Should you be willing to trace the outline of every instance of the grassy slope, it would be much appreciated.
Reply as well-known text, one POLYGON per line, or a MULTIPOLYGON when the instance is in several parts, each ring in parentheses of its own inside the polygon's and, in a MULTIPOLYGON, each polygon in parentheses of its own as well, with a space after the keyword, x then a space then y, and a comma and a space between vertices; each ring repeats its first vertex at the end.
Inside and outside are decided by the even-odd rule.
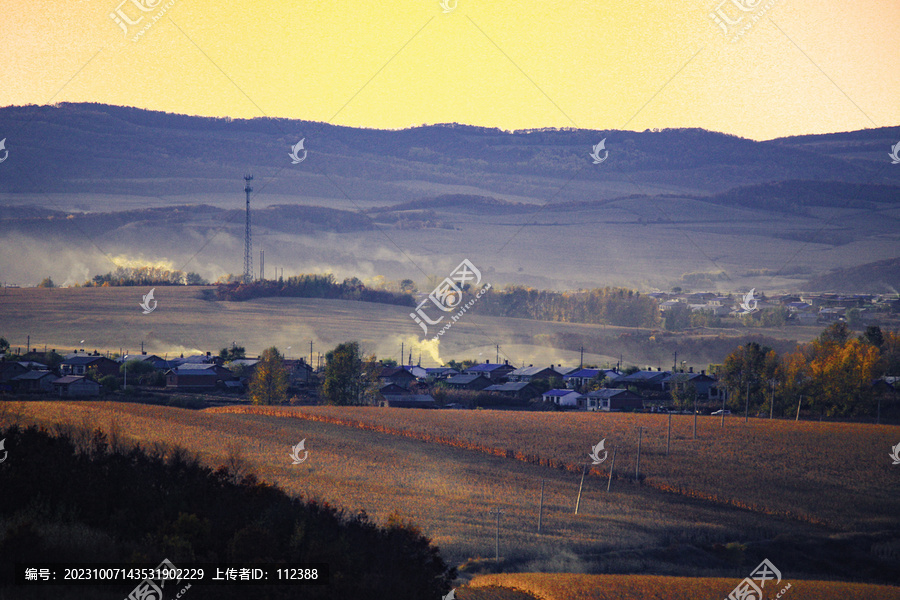
MULTIPOLYGON (((123 436, 147 444, 178 444, 200 454, 211 467, 225 463, 232 453, 263 478, 294 493, 303 493, 354 510, 364 509, 382 523, 391 513, 398 513, 418 524, 455 564, 470 558, 494 557, 494 522, 490 510, 502 508, 501 551, 505 568, 525 571, 583 572, 601 567, 604 571, 683 575, 745 577, 746 563, 771 545, 752 548, 746 556, 710 549, 710 544, 784 539, 811 539, 842 528, 856 527, 868 531, 896 526, 897 484, 891 481, 886 451, 898 429, 855 426, 827 427, 801 423, 791 430, 781 424, 753 423, 745 434, 732 420, 727 435, 716 442, 710 420, 701 419, 701 442, 687 441, 689 418, 677 419, 673 456, 667 461, 660 454, 659 425, 651 415, 517 415, 495 411, 412 411, 403 409, 341 409, 346 414, 382 431, 320 421, 218 411, 193 411, 123 403, 25 403, 26 420, 115 426, 123 436), (647 485, 615 481, 611 493, 605 491, 605 480, 597 477, 587 478, 578 517, 572 514, 580 476, 573 471, 517 461, 513 447, 539 453, 546 460, 581 461, 580 452, 606 434, 609 447, 620 445, 616 469, 631 470, 627 442, 609 444, 641 422, 645 428, 642 465, 651 483, 673 481, 698 490, 707 499, 714 488, 721 502, 666 493, 647 485), (303 465, 292 465, 288 453, 303 438, 311 455, 303 465), (545 481, 543 535, 535 535, 537 508, 542 479, 545 481), (464 438, 501 450, 496 454, 464 448, 464 438), (715 477, 709 477, 710 466, 729 449, 743 448, 743 452, 726 455, 715 477), (843 491, 834 483, 843 473, 854 472, 853 484, 843 491), (827 436, 833 452, 807 452, 827 436), (832 529, 810 524, 810 520, 832 520, 832 529), (787 504, 804 520, 785 516, 787 504), (775 471, 773 480, 762 467, 775 471), (755 506, 751 511, 733 505, 755 506)), ((796 577, 817 578, 804 571, 811 563, 807 557, 792 557, 782 568, 796 577)), ((303 409, 305 414, 335 417, 336 409, 303 409)), ((897 553, 889 542, 882 552, 897 553)))

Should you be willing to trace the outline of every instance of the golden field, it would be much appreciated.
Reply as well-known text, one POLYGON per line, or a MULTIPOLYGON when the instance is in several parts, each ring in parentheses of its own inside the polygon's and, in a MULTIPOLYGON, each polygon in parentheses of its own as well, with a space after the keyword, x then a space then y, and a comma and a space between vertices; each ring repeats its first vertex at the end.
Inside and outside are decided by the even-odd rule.
MULTIPOLYGON (((479 597, 474 593, 470 597, 467 593, 471 587, 473 592, 491 586, 513 589, 528 593, 538 600, 690 600, 726 598, 740 580, 717 578, 664 577, 640 575, 596 575, 542 574, 507 574, 478 576, 457 594, 460 600, 479 597)), ((900 595, 900 590, 887 586, 800 580, 790 580, 786 578, 778 586, 769 581, 764 589, 770 599, 790 584, 783 596, 786 600, 894 600, 900 595)))
MULTIPOLYGON (((290 492, 325 501, 352 511, 365 510, 375 521, 384 522, 394 512, 418 525, 439 547, 452 564, 493 562, 496 525, 492 510, 501 508, 500 553, 505 567, 521 571, 586 572, 593 557, 603 556, 606 569, 701 577, 723 572, 704 565, 666 565, 659 555, 677 557, 681 548, 771 539, 780 536, 811 536, 842 532, 897 529, 898 479, 887 454, 900 428, 833 424, 727 420, 724 431, 716 418, 699 418, 699 441, 691 441, 691 416, 673 417, 672 454, 664 456, 666 418, 654 415, 523 413, 496 411, 431 411, 404 409, 313 407, 211 409, 196 411, 138 404, 93 402, 20 402, 6 420, 106 428, 145 446, 159 444, 183 446, 213 468, 231 461, 290 492), (608 450, 616 449, 616 474, 611 493, 606 491, 609 458, 586 478, 578 516, 573 513, 582 469, 590 447, 605 436, 608 450), (634 469, 637 426, 645 427, 640 467, 646 478, 641 487, 628 480, 634 469), (303 438, 310 458, 294 466, 288 453, 303 438), (545 482, 542 534, 536 534, 541 482, 545 482)), ((780 565, 786 578, 803 576, 803 564, 780 565)), ((736 565, 726 573, 740 580, 748 567, 736 565)))

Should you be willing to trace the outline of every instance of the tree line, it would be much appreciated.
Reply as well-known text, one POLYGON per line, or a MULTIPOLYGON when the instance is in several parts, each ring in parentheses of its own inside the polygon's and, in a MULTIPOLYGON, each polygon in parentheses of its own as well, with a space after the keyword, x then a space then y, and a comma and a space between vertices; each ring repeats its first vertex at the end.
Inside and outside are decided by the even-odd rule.
POLYGON ((216 295, 219 300, 240 301, 264 297, 291 297, 351 300, 407 306, 414 306, 414 298, 409 294, 369 288, 357 278, 347 278, 338 284, 333 275, 303 274, 275 280, 259 280, 247 283, 235 281, 217 284, 216 295))
POLYGON ((179 270, 169 270, 164 268, 151 266, 133 267, 124 267, 118 266, 116 270, 105 274, 96 275, 91 279, 83 283, 82 287, 140 286, 196 285, 207 285, 210 283, 194 272, 186 272, 179 270))
POLYGON ((878 418, 886 411, 896 412, 896 390, 880 378, 886 375, 900 375, 900 333, 884 332, 877 326, 870 326, 862 335, 854 336, 846 324, 841 322, 829 326, 812 342, 798 345, 794 351, 781 353, 753 341, 731 352, 718 370, 719 382, 727 388, 728 408, 743 412, 749 404, 750 414, 759 412, 793 417, 798 406, 822 417, 855 418, 874 416, 878 418))

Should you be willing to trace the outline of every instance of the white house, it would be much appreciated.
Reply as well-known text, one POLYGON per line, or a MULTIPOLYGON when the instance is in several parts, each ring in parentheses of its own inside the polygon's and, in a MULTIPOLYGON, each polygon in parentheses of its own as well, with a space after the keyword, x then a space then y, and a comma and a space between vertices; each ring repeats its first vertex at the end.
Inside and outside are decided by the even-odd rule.
POLYGON ((551 402, 559 406, 576 408, 578 405, 578 399, 582 396, 578 393, 570 389, 553 389, 546 392, 542 395, 542 400, 545 402, 551 402))

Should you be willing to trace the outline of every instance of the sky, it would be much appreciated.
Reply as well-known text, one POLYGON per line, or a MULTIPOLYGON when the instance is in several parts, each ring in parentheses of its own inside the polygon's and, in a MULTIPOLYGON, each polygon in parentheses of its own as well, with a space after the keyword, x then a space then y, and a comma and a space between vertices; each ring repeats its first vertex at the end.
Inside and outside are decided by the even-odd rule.
POLYGON ((385 129, 454 122, 511 130, 566 126, 596 130, 698 127, 760 140, 792 135, 900 125, 900 83, 897 46, 900 30, 900 6, 895 0, 716 0, 661 2, 563 0, 502 2, 467 0, 399 0, 384 2, 246 0, 232 3, 191 0, 5 0, 0 42, 4 57, 0 83, 0 106, 68 102, 96 102, 186 114, 235 118, 280 117, 385 129))

